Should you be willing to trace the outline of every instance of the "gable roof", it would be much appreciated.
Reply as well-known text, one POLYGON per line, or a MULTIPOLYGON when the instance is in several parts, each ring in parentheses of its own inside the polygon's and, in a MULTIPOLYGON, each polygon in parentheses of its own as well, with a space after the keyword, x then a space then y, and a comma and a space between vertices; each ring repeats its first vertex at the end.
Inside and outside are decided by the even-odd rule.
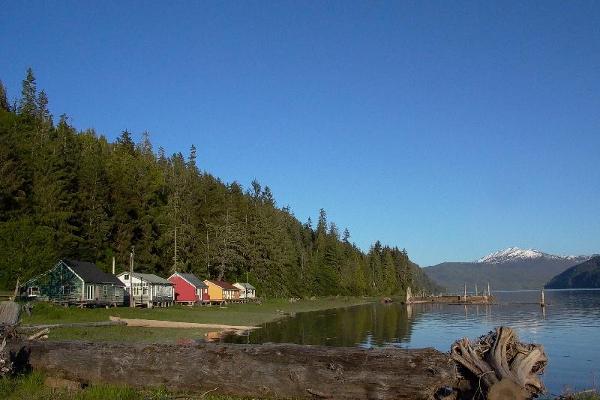
POLYGON ((208 288, 208 286, 193 274, 191 273, 183 273, 177 272, 171 276, 178 275, 191 284, 197 288, 208 288))
POLYGON ((149 283, 163 284, 167 284, 172 285, 172 283, 167 280, 156 275, 155 274, 141 273, 133 272, 132 276, 145 281, 149 283))
POLYGON ((237 290, 239 291, 240 289, 227 282, 223 281, 212 280, 208 280, 204 282, 211 282, 211 283, 220 287, 223 289, 233 290, 237 290))
POLYGON ((66 259, 60 260, 66 265, 85 282, 92 283, 101 283, 112 284, 120 286, 126 286, 121 281, 114 276, 101 270, 93 263, 74 260, 66 259))
POLYGON ((247 290, 256 290, 256 288, 250 284, 246 282, 246 283, 241 282, 237 282, 233 285, 238 285, 242 287, 247 290))

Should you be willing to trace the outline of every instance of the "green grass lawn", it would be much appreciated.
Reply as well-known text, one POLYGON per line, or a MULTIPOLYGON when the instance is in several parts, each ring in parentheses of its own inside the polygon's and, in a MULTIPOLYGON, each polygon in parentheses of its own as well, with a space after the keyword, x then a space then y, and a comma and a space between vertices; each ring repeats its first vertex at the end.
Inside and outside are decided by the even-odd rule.
MULTIPOLYGON (((375 299, 352 297, 329 297, 312 300, 301 300, 291 303, 287 300, 277 299, 265 301, 260 304, 230 304, 225 309, 217 306, 201 307, 175 306, 168 308, 155 308, 151 309, 119 307, 107 309, 103 308, 85 309, 58 306, 47 303, 35 303, 31 317, 23 314, 21 323, 25 325, 38 324, 50 324, 107 321, 110 315, 125 318, 134 318, 231 325, 256 326, 285 316, 293 313, 351 306, 372 302, 375 299)), ((181 339, 199 339, 215 329, 136 328, 123 326, 108 326, 104 327, 74 327, 54 328, 50 330, 49 339, 56 340, 116 341, 137 342, 172 342, 181 339)))
POLYGON ((0 379, 0 398, 7 400, 171 400, 180 399, 229 400, 241 400, 250 398, 233 397, 220 395, 215 395, 208 393, 204 395, 200 394, 172 393, 163 388, 144 390, 140 390, 128 387, 113 385, 91 385, 80 391, 72 391, 53 389, 44 385, 44 381, 45 377, 39 373, 32 373, 25 376, 14 378, 8 378, 0 379))
POLYGON ((154 343, 172 343, 181 340, 188 340, 205 339, 207 334, 216 330, 200 329, 153 328, 155 329, 137 327, 117 326, 107 326, 105 327, 76 327, 54 328, 50 330, 49 337, 50 340, 72 340, 96 342, 123 342, 154 343))

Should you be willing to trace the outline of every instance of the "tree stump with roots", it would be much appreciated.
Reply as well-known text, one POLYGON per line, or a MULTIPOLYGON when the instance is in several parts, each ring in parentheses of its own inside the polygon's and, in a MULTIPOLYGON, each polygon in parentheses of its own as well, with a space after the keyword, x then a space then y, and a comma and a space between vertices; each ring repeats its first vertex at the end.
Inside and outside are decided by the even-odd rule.
POLYGON ((471 383, 474 398, 494 400, 524 400, 533 398, 540 394, 544 393, 545 389, 540 377, 547 364, 547 358, 542 345, 520 343, 514 330, 507 327, 500 327, 481 337, 477 342, 472 343, 466 338, 456 341, 451 347, 451 358, 464 369, 463 373, 471 383))

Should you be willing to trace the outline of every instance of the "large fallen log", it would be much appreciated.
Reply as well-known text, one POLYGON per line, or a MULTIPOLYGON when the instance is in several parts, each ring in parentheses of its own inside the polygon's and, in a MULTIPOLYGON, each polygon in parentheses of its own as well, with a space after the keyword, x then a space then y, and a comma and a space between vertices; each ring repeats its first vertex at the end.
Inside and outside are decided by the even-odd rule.
POLYGON ((135 387, 165 386, 170 389, 198 393, 210 391, 230 395, 260 397, 362 399, 433 399, 436 393, 452 386, 456 380, 455 366, 448 355, 433 349, 421 349, 411 350, 390 348, 378 349, 342 348, 280 344, 247 345, 231 344, 203 344, 194 346, 123 344, 108 344, 77 342, 24 342, 11 344, 12 350, 28 356, 28 362, 32 368, 53 377, 87 383, 123 384, 135 387))
POLYGON ((110 321, 123 323, 130 327, 161 328, 197 329, 219 329, 232 331, 247 331, 259 328, 255 326, 239 326, 235 325, 213 324, 186 322, 160 320, 138 319, 130 319, 110 316, 110 321))

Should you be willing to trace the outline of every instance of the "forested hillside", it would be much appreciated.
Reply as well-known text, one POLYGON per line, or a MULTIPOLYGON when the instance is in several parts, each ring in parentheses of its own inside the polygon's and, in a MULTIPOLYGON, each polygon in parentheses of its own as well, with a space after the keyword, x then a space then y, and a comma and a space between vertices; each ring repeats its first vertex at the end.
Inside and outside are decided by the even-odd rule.
POLYGON ((362 295, 394 294, 409 285, 426 287, 431 284, 409 259, 406 251, 375 243, 367 255, 351 243, 348 229, 341 232, 321 209, 316 223, 298 221, 287 207, 278 208, 269 187, 253 181, 247 190, 237 182, 225 183, 197 166, 194 145, 185 156, 181 153, 167 155, 162 148, 154 149, 146 132, 139 143, 134 143, 130 132, 124 130, 113 144, 92 129, 77 132, 64 114, 55 123, 48 109, 48 99, 44 91, 38 91, 33 73, 29 70, 23 83, 20 98, 11 103, 0 81, 0 285, 6 288, 12 287, 18 276, 22 281, 49 268, 60 258, 67 257, 95 262, 107 271, 114 255, 119 270, 126 268, 133 247, 136 271, 153 272, 165 276, 176 270, 196 273, 199 277, 233 280, 250 280, 263 296, 299 296, 343 294, 362 295))
POLYGON ((574 266, 554 277, 545 285, 546 288, 553 289, 587 288, 600 288, 600 255, 597 255, 584 262, 574 266))

